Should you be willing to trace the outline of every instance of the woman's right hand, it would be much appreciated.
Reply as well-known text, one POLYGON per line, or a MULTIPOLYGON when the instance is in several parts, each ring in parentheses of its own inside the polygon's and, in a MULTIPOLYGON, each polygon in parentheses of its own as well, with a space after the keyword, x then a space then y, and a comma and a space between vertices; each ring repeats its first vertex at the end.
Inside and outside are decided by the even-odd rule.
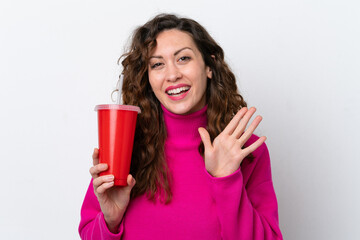
POLYGON ((93 167, 90 168, 90 173, 93 179, 94 192, 99 202, 106 223, 110 231, 114 233, 118 233, 118 228, 128 205, 130 200, 130 193, 132 189, 136 182, 134 178, 129 174, 127 178, 127 182, 128 186, 122 187, 114 186, 114 176, 112 175, 99 176, 99 174, 107 169, 108 165, 103 163, 99 164, 99 157, 98 159, 99 152, 97 148, 95 148, 93 154, 93 167))

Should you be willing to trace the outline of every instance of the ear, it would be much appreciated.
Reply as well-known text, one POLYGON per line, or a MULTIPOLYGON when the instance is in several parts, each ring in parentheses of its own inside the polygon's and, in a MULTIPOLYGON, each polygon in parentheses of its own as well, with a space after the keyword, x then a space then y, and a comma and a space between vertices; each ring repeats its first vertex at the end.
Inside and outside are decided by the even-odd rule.
POLYGON ((210 67, 206 66, 206 70, 207 76, 209 79, 212 79, 212 71, 210 67))
MULTIPOLYGON (((211 68, 207 66, 206 68, 207 76, 209 79, 212 79, 212 72, 211 68)), ((215 60, 215 56, 213 55, 210 56, 215 60)))

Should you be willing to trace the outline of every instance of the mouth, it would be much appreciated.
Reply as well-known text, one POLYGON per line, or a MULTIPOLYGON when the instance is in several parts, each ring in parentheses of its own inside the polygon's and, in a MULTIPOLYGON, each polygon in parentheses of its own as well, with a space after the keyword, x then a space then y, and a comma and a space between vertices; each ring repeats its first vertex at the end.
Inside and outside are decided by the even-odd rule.
POLYGON ((172 96, 174 97, 179 96, 189 91, 190 87, 191 86, 183 86, 179 87, 173 88, 168 88, 168 90, 166 90, 166 94, 170 95, 168 96, 172 96))

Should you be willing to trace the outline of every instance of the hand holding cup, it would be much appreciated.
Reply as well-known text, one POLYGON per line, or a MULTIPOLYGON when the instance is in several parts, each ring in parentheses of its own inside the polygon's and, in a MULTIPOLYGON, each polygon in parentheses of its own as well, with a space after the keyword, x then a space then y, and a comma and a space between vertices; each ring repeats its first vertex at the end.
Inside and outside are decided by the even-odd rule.
POLYGON ((134 178, 129 174, 127 178, 127 186, 114 186, 114 175, 106 175, 100 176, 100 173, 105 171, 108 169, 108 165, 104 163, 99 163, 99 151, 95 147, 93 154, 93 167, 90 168, 90 173, 93 179, 94 192, 99 202, 105 220, 108 227, 111 232, 116 233, 130 200, 130 193, 132 189, 136 182, 134 178))

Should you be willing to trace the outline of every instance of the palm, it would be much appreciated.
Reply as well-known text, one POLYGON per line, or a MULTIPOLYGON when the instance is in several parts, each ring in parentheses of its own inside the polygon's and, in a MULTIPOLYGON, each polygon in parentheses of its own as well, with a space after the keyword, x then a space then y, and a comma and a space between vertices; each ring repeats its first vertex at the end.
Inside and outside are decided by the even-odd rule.
POLYGON ((235 172, 239 167, 243 159, 249 154, 258 148, 266 139, 266 137, 261 137, 254 143, 243 150, 243 146, 250 137, 262 119, 260 116, 257 116, 245 132, 245 129, 250 119, 257 109, 253 108, 249 109, 243 107, 234 117, 223 131, 214 140, 211 144, 209 133, 204 128, 200 128, 199 132, 205 148, 205 167, 210 174, 215 177, 222 177, 227 176, 235 172))
POLYGON ((242 160, 241 158, 241 154, 238 154, 240 150, 236 146, 235 142, 230 139, 225 139, 225 136, 219 135, 214 141, 212 145, 212 149, 205 149, 205 166, 208 171, 214 176, 219 176, 223 172, 224 174, 229 173, 228 175, 235 171, 239 166, 242 160), (227 159, 227 161, 220 161, 223 159, 227 159))
POLYGON ((122 187, 114 186, 106 191, 103 195, 102 197, 98 197, 102 212, 103 212, 105 217, 109 216, 109 218, 111 218, 110 216, 122 216, 125 211, 130 199, 129 195, 128 194, 128 190, 126 187, 122 187))

